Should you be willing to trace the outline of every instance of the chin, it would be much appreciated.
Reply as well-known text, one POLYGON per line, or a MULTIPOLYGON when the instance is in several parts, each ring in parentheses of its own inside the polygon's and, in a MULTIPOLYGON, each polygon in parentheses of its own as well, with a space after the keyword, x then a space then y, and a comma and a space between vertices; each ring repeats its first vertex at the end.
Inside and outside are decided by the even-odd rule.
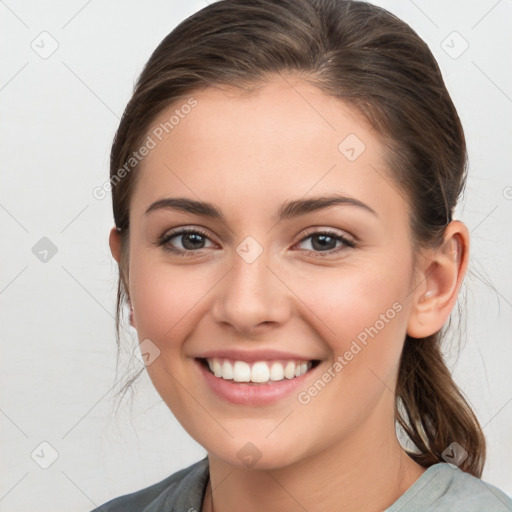
POLYGON ((292 464, 301 458, 301 454, 296 449, 297 443, 292 443, 291 447, 283 443, 278 439, 272 442, 265 440, 259 441, 255 438, 251 441, 248 436, 242 441, 232 439, 228 442, 224 442, 221 446, 212 446, 211 449, 207 446, 203 445, 207 450, 209 455, 222 460, 226 464, 233 466, 239 469, 252 470, 267 470, 283 468, 292 464))

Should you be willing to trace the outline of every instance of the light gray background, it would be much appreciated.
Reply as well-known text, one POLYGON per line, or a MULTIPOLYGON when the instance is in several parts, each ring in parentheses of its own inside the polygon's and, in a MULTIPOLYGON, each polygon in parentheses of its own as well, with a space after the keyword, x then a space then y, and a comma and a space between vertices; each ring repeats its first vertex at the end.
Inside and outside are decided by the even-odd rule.
MULTIPOLYGON (((206 5, 204 1, 72 1, 22 2, 0 1, 0 114, 2 178, 0 192, 1 249, 0 284, 2 351, 0 421, 2 445, 0 495, 0 511, 88 511, 113 497, 143 488, 200 459, 207 452, 189 437, 159 398, 145 373, 136 387, 132 413, 127 399, 116 417, 111 415, 116 378, 122 378, 129 361, 135 369, 138 361, 129 357, 136 337, 124 341, 127 347, 117 375, 113 317, 117 271, 108 249, 108 232, 113 223, 110 199, 96 200, 91 191, 108 178, 108 158, 111 141, 135 80, 153 49, 181 20, 206 5), (32 251, 43 236, 51 240, 58 252, 43 262, 32 251)), ((476 409, 490 446, 484 478, 512 495, 512 321, 512 274, 510 270, 512 206, 512 175, 510 171, 512 130, 512 78, 510 72, 512 1, 381 0, 376 2, 404 19, 428 42, 440 65, 466 131, 471 164, 467 191, 456 216, 468 225, 472 238, 470 270, 464 286, 467 293, 467 336, 458 360, 456 348, 448 354, 456 379, 476 409)))

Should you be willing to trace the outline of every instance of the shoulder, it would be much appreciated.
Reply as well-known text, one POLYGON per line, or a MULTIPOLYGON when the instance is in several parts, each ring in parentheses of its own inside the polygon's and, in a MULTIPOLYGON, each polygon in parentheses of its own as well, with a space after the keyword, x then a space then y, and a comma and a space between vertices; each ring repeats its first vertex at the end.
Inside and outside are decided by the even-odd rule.
POLYGON ((192 509, 201 510, 203 498, 209 475, 208 458, 205 458, 173 474, 161 481, 138 491, 112 499, 90 512, 154 512, 180 510, 186 504, 185 510, 192 509))
POLYGON ((447 463, 438 463, 428 468, 423 474, 386 512, 393 512, 404 511, 425 512, 433 510, 440 512, 446 512, 456 510, 463 510, 467 512, 505 512, 512 511, 512 499, 496 487, 447 463))

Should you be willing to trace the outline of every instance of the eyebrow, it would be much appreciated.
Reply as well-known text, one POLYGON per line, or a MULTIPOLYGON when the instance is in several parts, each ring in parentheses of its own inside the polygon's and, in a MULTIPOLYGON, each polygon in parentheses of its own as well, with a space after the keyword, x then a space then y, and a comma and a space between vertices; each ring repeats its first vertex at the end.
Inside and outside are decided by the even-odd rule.
MULTIPOLYGON (((279 221, 293 218, 324 209, 336 205, 348 205, 358 207, 378 217, 376 211, 366 204, 355 198, 339 195, 330 195, 328 196, 316 197, 305 199, 299 199, 285 202, 278 211, 277 218, 279 221)), ((152 203, 147 209, 145 215, 157 210, 166 209, 181 211, 218 220, 224 222, 226 220, 221 210, 211 203, 189 199, 189 198, 177 197, 179 198, 163 198, 152 203)))

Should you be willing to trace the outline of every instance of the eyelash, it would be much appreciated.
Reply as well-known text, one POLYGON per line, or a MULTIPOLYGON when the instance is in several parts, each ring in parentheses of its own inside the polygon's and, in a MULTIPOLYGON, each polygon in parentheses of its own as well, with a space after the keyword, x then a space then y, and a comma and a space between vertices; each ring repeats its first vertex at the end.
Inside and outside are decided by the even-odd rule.
MULTIPOLYGON (((157 242, 157 245, 162 247, 166 251, 181 257, 193 257, 193 253, 201 251, 203 249, 193 250, 184 250, 172 248, 169 244, 170 240, 178 236, 191 233, 194 234, 198 234, 209 239, 208 235, 202 230, 198 228, 182 228, 168 234, 164 234, 157 242)), ((343 243, 343 246, 325 251, 319 251, 303 250, 309 255, 319 256, 322 257, 334 254, 350 248, 356 248, 357 244, 351 240, 335 232, 327 229, 309 233, 298 242, 299 244, 316 235, 327 235, 343 243)))

